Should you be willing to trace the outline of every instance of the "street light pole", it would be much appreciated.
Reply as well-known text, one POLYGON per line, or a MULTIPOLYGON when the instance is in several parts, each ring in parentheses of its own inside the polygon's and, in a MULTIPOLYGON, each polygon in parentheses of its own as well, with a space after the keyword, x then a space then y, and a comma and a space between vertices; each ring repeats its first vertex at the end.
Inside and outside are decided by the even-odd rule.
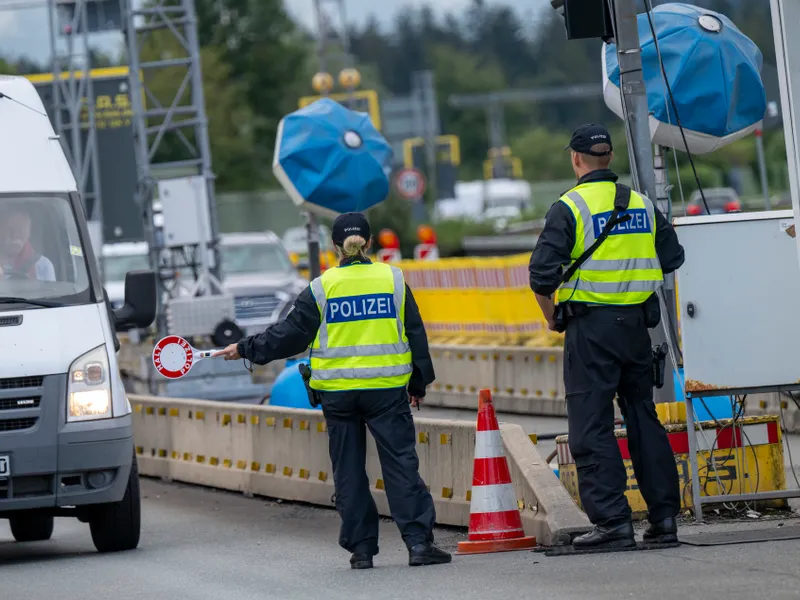
MULTIPOLYGON (((634 0, 608 0, 612 3, 615 25, 614 34, 620 71, 620 87, 626 124, 628 128, 634 166, 632 175, 635 189, 656 203, 658 198, 654 165, 654 158, 649 125, 649 110, 644 79, 637 19, 636 5, 634 0)), ((668 377, 663 388, 655 390, 656 403, 675 402, 675 395, 671 377, 668 377)), ((667 340, 666 329, 669 325, 669 314, 662 316, 661 325, 650 332, 654 344, 659 345, 667 340)), ((662 300, 669 313, 675 302, 674 295, 668 290, 662 290, 662 300)), ((672 376, 674 365, 670 355, 667 355, 665 372, 672 376)))

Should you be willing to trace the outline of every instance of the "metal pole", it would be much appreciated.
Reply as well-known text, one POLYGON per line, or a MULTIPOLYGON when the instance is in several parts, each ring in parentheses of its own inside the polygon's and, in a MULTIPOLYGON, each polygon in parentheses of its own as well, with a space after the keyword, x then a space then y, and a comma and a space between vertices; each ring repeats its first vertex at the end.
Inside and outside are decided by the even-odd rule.
POLYGON ((509 176, 508 167, 504 162, 502 150, 505 145, 504 124, 504 112, 502 104, 498 102, 492 102, 487 107, 488 134, 489 138, 490 149, 494 151, 494 155, 492 158, 492 165, 493 177, 504 178, 509 176))
MULTIPOLYGON (((672 186, 669 185, 665 149, 657 145, 653 147, 654 163, 654 174, 656 185, 656 206, 670 222, 672 218, 672 205, 670 191, 672 186)), ((664 276, 663 296, 664 304, 668 313, 662 320, 663 326, 667 327, 677 323, 677 314, 674 272, 664 276)), ((664 341, 668 341, 660 326, 651 334, 655 344, 660 344, 664 341)), ((666 355, 665 374, 671 374, 675 372, 676 365, 672 362, 672 354, 666 355)), ((672 377, 668 377, 664 387, 669 386, 669 398, 662 401, 674 401, 674 389, 672 377)), ((668 394, 662 389, 656 391, 656 395, 659 400, 668 394)), ((677 331, 675 327, 670 331, 672 340, 678 340, 677 331)), ((678 356, 677 348, 674 348, 676 357, 678 356)))
MULTIPOLYGON (((620 86, 626 119, 626 126, 629 131, 631 146, 631 155, 635 168, 634 182, 637 191, 651 199, 658 199, 649 125, 649 110, 644 80, 635 0, 612 0, 615 22, 615 39, 620 69, 620 86)), ((674 389, 670 377, 664 387, 655 390, 655 399, 657 403, 675 402, 674 389)), ((661 325, 651 332, 651 337, 654 344, 660 344, 666 340, 665 330, 667 319, 662 317, 661 325)), ((668 373, 673 374, 674 365, 668 360, 667 365, 668 373)))
POLYGON ((434 95, 433 73, 429 71, 423 71, 416 74, 420 96, 420 102, 422 113, 423 136, 425 141, 427 168, 427 185, 433 205, 438 200, 436 151, 437 139, 436 105, 434 95))
MULTIPOLYGON (((307 234, 308 257, 309 267, 309 276, 311 280, 321 276, 319 230, 316 216, 308 210, 305 215, 307 234)), ((326 42, 325 19, 322 11, 321 0, 314 0, 314 6, 317 23, 318 37, 317 52, 320 72, 326 72, 327 67, 325 54, 326 48, 326 42)), ((322 96, 327 96, 328 90, 322 88, 322 96)))
POLYGON ((760 128, 755 131, 757 157, 759 165, 759 174, 765 208, 767 211, 771 210, 771 204, 769 194, 767 168, 764 149, 763 132, 760 128))
POLYGON ((650 198, 656 198, 655 174, 653 168, 653 158, 649 125, 649 111, 643 74, 640 42, 638 32, 636 5, 634 0, 614 0, 616 24, 616 41, 620 70, 621 88, 627 121, 626 125, 630 129, 633 146, 632 153, 634 157, 639 186, 636 190, 650 198))
MULTIPOLYGON (((195 128, 195 133, 200 152, 201 164, 201 173, 205 182, 207 194, 207 205, 211 239, 202 244, 201 268, 207 268, 209 248, 213 254, 213 264, 210 270, 219 283, 222 279, 222 269, 219 245, 219 228, 214 186, 215 177, 212 171, 210 141, 208 131, 208 122, 205 112, 205 105, 202 74, 200 61, 196 59, 190 67, 192 82, 191 89, 193 94, 192 103, 198 107, 198 124, 195 128)), ((197 29, 197 19, 194 0, 183 0, 186 23, 184 29, 186 36, 189 54, 199 57, 200 51, 197 29)))
POLYGON ((693 401, 691 397, 686 397, 687 431, 689 451, 691 487, 693 511, 696 522, 702 522, 703 518, 701 497, 699 479, 697 431, 695 425, 695 414, 693 408, 693 401))

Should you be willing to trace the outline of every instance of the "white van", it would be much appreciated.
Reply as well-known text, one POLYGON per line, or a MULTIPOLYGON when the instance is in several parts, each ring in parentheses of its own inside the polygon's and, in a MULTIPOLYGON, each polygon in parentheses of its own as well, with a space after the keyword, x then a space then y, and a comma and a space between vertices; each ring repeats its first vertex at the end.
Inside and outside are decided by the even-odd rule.
POLYGON ((117 363, 117 331, 148 327, 155 317, 155 274, 151 271, 135 271, 127 274, 124 305, 114 312, 105 298, 76 182, 36 90, 26 78, 0 76, 0 230, 0 518, 8 518, 16 541, 40 541, 51 537, 54 517, 71 516, 89 524, 96 548, 102 552, 132 549, 138 545, 140 525, 139 483, 134 452, 131 407, 125 395, 117 363))

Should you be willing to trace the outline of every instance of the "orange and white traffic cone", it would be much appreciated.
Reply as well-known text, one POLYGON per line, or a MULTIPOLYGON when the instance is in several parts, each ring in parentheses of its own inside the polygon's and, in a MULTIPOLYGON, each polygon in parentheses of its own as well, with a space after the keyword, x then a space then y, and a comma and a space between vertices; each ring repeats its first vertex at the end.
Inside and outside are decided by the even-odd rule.
POLYGON ((468 540, 459 543, 457 554, 475 554, 530 549, 536 546, 536 537, 525 536, 501 436, 492 401, 491 390, 483 389, 479 394, 473 482, 472 486, 468 540))

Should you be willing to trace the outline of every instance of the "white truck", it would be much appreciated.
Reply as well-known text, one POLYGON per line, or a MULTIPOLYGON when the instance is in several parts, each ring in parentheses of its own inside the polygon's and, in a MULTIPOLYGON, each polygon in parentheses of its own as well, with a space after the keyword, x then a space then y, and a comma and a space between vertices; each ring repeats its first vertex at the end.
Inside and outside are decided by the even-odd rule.
POLYGON ((117 331, 148 327, 155 317, 155 273, 143 269, 126 274, 124 305, 113 311, 106 299, 89 235, 81 198, 61 145, 34 87, 26 78, 4 76, 0 78, 0 128, 4 136, 0 148, 0 518, 8 518, 16 541, 43 541, 52 535, 54 517, 74 517, 89 524, 95 547, 102 552, 128 550, 138 546, 140 531, 140 495, 133 439, 131 408, 125 394, 117 363, 117 331))

